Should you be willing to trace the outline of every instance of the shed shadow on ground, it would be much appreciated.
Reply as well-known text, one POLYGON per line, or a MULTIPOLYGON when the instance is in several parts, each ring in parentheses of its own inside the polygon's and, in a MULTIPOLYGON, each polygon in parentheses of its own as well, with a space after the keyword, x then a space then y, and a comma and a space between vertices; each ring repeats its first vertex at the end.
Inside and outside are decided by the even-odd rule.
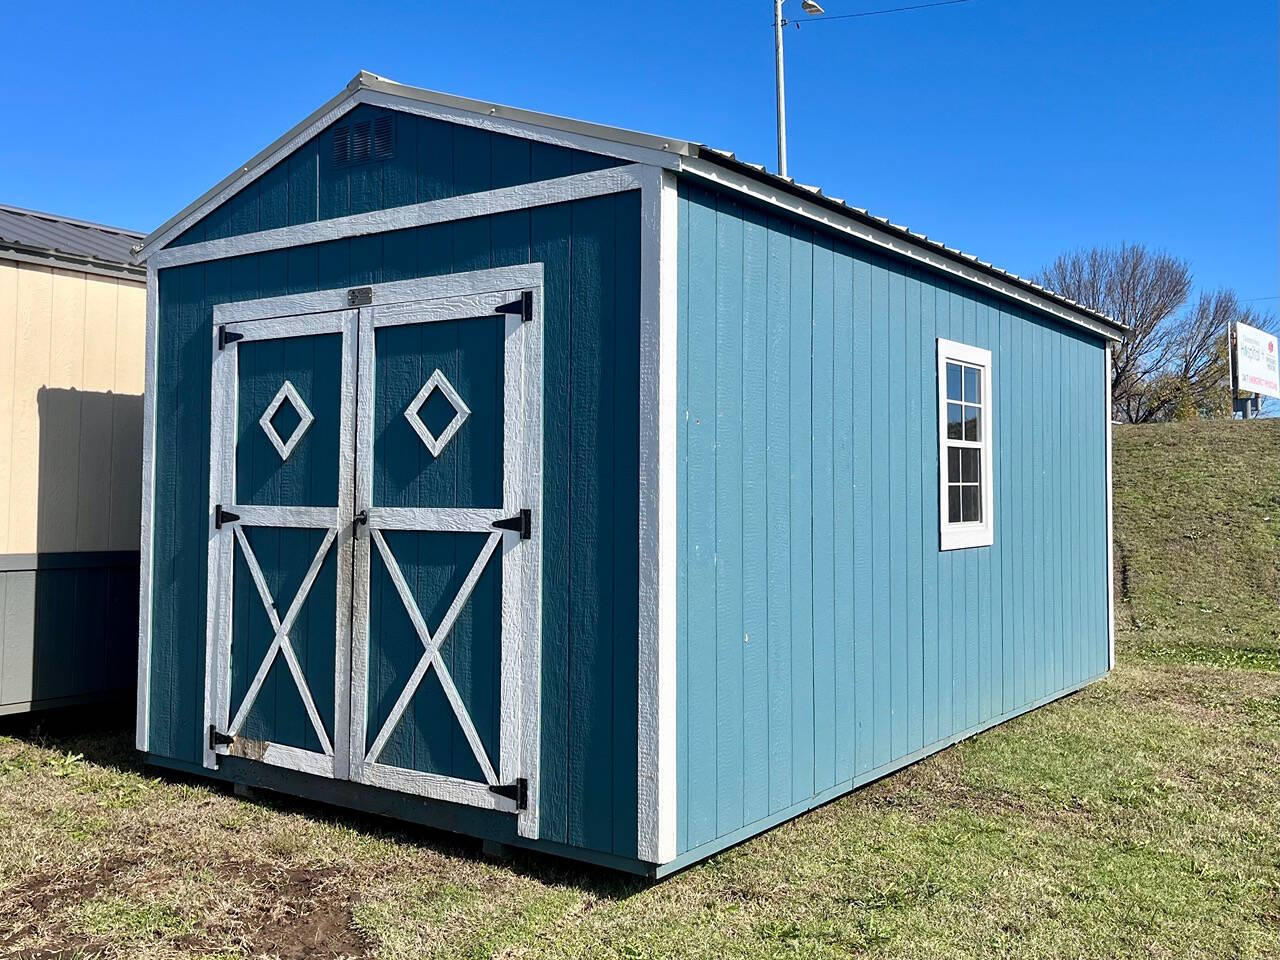
MULTIPOLYGON (((511 849, 509 857, 495 858, 485 853, 481 840, 391 818, 355 811, 268 790, 253 789, 244 800, 284 814, 293 813, 325 825, 350 829, 365 835, 429 849, 440 855, 493 863, 517 875, 544 884, 570 887, 604 900, 621 901, 648 888, 654 881, 533 851, 511 849)), ((226 794, 234 792, 232 784, 147 765, 134 746, 133 703, 118 699, 103 705, 88 705, 41 713, 0 717, 0 736, 12 737, 38 747, 80 757, 87 762, 170 784, 187 784, 226 794)))

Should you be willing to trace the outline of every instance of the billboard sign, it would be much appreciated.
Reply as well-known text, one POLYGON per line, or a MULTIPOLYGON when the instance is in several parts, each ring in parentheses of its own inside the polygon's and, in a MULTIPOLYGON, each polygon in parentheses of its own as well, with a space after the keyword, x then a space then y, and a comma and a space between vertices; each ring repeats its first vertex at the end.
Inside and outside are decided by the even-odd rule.
POLYGON ((1237 379, 1239 389, 1280 399, 1280 347, 1275 336, 1242 323, 1236 323, 1236 347, 1237 379))

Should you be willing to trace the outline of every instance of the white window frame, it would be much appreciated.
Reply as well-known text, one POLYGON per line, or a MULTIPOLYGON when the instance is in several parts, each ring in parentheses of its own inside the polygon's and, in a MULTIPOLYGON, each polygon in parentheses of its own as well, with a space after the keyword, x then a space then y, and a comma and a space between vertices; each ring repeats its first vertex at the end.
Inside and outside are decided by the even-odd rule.
POLYGON ((992 450, 994 445, 993 412, 994 405, 991 387, 992 351, 939 337, 937 341, 937 379, 939 458, 938 465, 939 491, 939 527, 940 549, 944 551, 992 545, 994 539, 992 450), (946 366, 949 361, 980 368, 981 374, 981 417, 979 430, 981 482, 981 506, 982 520, 978 522, 948 522, 948 459, 946 366))

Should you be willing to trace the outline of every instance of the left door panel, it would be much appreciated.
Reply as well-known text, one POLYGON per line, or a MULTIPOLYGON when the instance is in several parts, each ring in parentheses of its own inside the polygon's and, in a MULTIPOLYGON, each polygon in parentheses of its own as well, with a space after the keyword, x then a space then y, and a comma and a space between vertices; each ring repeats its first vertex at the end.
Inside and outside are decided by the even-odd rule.
POLYGON ((206 767, 216 767, 219 755, 234 755, 328 777, 347 777, 346 732, 349 724, 350 578, 352 539, 357 310, 230 323, 214 328, 211 397, 208 634, 206 660, 206 767))

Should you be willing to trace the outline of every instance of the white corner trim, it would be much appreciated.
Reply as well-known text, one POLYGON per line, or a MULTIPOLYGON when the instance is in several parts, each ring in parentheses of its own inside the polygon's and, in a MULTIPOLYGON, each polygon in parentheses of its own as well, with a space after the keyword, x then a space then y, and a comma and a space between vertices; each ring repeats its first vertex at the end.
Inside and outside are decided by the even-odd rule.
POLYGON ((996 442, 995 429, 995 398, 992 392, 992 352, 986 349, 942 338, 937 338, 937 376, 938 418, 939 548, 944 551, 993 545, 994 539, 993 493, 995 481, 992 469, 992 452, 996 442), (947 519, 948 501, 948 463, 946 365, 949 359, 981 368, 982 414, 981 435, 982 521, 978 523, 949 523, 947 519))
POLYGON ((642 187, 640 408, 639 505, 640 549, 638 691, 638 789, 637 856, 655 865, 669 862, 676 857, 676 604, 676 442, 678 419, 676 385, 677 352, 676 271, 678 209, 675 175, 668 171, 653 169, 642 187))
POLYGON ((185 264, 226 258, 502 213, 639 189, 645 167, 637 163, 519 185, 307 223, 164 249, 152 255, 148 261, 161 269, 185 264))
POLYGON ((1104 376, 1103 389, 1105 436, 1105 452, 1106 556, 1106 587, 1108 650, 1108 669, 1114 669, 1116 662, 1115 635, 1114 557, 1113 462, 1113 419, 1111 399, 1111 386, 1112 366, 1111 345, 1104 343, 1104 376))
POLYGON ((850 216, 843 216, 817 203, 792 195, 699 158, 680 158, 680 170, 820 224, 834 230, 1031 307, 1110 340, 1119 340, 1121 334, 1103 324, 1023 288, 982 271, 965 265, 924 247, 913 244, 894 234, 863 223, 850 216))
POLYGON ((149 731, 152 586, 154 519, 157 333, 158 295, 157 267, 149 265, 147 270, 145 332, 142 470, 140 526, 139 614, 135 734, 135 744, 138 751, 146 752, 149 748, 149 731))

